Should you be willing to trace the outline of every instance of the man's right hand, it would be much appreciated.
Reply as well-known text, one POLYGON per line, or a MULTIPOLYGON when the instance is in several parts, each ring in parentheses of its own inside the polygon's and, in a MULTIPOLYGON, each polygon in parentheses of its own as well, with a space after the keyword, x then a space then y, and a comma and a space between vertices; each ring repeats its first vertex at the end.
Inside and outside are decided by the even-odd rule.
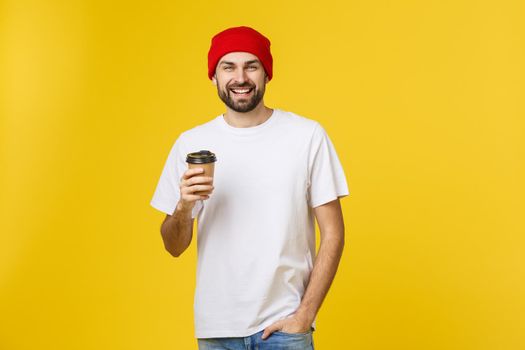
POLYGON ((197 176, 205 171, 201 168, 192 168, 185 171, 182 177, 179 185, 180 189, 181 197, 177 206, 181 210, 188 211, 193 209, 197 200, 206 200, 213 191, 214 187, 215 186, 211 185, 213 178, 204 176, 197 176), (209 193, 202 195, 197 195, 193 193, 199 191, 205 191, 209 193))

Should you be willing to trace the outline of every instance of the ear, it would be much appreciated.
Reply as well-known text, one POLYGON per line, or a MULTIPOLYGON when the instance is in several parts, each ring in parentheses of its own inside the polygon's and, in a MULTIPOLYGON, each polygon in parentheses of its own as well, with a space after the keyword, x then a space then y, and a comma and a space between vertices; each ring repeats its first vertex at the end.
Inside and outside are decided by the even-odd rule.
POLYGON ((217 85, 216 72, 212 78, 212 81, 213 85, 217 86, 215 85, 217 85))

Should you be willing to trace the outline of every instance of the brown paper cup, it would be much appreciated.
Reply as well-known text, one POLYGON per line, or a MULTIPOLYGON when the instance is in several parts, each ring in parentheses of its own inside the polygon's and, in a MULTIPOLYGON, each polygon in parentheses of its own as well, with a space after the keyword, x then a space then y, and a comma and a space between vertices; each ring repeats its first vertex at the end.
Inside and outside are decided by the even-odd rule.
MULTIPOLYGON (((211 185, 213 185, 214 169, 215 164, 216 160, 215 154, 209 151, 205 150, 201 150, 201 151, 188 154, 186 160, 188 164, 188 168, 204 168, 204 173, 195 176, 201 176, 212 177, 211 185)), ((193 193, 196 195, 209 195, 212 191, 197 191, 193 193)))

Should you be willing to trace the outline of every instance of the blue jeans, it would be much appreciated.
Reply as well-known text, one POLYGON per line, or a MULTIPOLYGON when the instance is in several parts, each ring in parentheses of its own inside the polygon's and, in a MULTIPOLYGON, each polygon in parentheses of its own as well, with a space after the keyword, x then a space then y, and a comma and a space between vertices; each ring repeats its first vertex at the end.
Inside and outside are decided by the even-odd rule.
POLYGON ((261 338, 263 331, 258 332, 252 335, 245 337, 213 338, 197 338, 199 350, 279 350, 314 350, 312 330, 308 332, 304 333, 286 333, 278 331, 273 332, 269 337, 264 340, 261 338))

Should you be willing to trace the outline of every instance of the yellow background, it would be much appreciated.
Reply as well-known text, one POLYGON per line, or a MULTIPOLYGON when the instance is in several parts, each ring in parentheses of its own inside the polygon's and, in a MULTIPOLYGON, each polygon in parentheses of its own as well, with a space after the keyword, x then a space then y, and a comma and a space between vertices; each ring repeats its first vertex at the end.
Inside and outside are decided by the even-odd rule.
POLYGON ((179 133, 223 113, 224 107, 206 74, 207 52, 212 35, 228 26, 250 25, 267 35, 272 42, 275 77, 267 86, 266 104, 318 120, 328 132, 345 167, 351 195, 343 200, 347 242, 337 277, 321 309, 314 338, 317 349, 437 349, 516 350, 525 348, 525 130, 524 115, 525 9, 523 1, 275 1, 253 2, 195 1, 51 1, 7 0, 0 3, 0 78, 1 147, 0 198, 0 349, 197 349, 193 334, 193 301, 196 242, 177 260, 164 250, 158 227, 165 215, 148 206, 169 150, 179 133))

